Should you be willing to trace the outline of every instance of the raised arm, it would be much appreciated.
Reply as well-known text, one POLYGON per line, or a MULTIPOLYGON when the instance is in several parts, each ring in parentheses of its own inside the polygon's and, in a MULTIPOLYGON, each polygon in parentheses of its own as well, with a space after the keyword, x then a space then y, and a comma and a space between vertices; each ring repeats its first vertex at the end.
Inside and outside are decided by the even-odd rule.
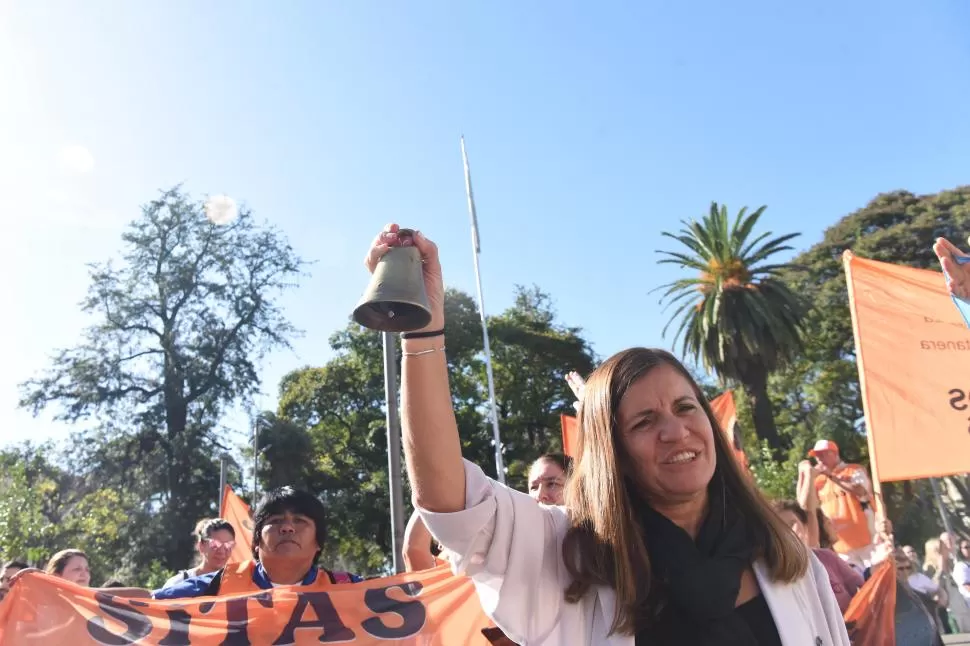
POLYGON ((405 529, 404 536, 403 554, 406 570, 410 572, 422 571, 435 567, 436 561, 432 551, 433 537, 420 517, 419 512, 415 511, 409 520, 405 529))
MULTIPOLYGON (((444 334, 402 341, 402 376, 401 397, 403 445, 415 505, 425 510, 435 512, 453 512, 465 509, 465 477, 457 426, 452 403, 445 351, 445 338, 444 334)), ((412 236, 398 236, 399 226, 391 223, 375 239, 365 259, 369 271, 373 272, 381 258, 393 247, 414 245, 421 252, 425 287, 432 312, 431 323, 421 332, 435 332, 444 328, 444 290, 437 246, 418 231, 412 236)))
POLYGON ((947 283, 950 294, 961 299, 970 299, 970 257, 944 238, 938 238, 933 249, 939 260, 942 268, 947 277, 947 283))
POLYGON ((799 471, 797 487, 797 500, 799 505, 806 513, 808 520, 806 524, 809 540, 809 547, 818 548, 820 543, 817 510, 819 503, 817 492, 815 485, 816 473, 809 461, 803 460, 799 465, 799 471))
POLYGON ((367 266, 373 271, 381 257, 394 246, 412 244, 421 251, 425 286, 433 317, 421 336, 402 340, 402 410, 403 442, 416 510, 432 535, 448 552, 448 561, 455 572, 469 576, 476 586, 483 610, 510 639, 517 643, 554 643, 545 639, 555 629, 564 599, 559 546, 568 527, 568 519, 563 509, 538 505, 529 495, 513 490, 487 477, 479 466, 462 459, 457 425, 454 414, 444 350, 445 338, 436 333, 444 327, 443 284, 436 245, 417 232, 413 237, 399 236, 397 225, 390 225, 376 238, 367 258, 367 266))

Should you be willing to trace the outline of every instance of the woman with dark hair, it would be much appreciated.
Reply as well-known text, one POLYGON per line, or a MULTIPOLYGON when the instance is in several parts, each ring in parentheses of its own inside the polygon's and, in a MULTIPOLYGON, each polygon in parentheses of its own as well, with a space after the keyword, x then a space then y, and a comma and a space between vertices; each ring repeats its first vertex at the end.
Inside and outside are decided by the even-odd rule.
POLYGON ((823 567, 780 521, 767 502, 741 472, 703 394, 684 366, 666 351, 636 348, 614 355, 593 372, 586 386, 579 414, 578 456, 566 488, 566 508, 543 505, 486 477, 478 466, 463 460, 451 396, 444 345, 444 288, 436 246, 419 232, 399 235, 397 225, 389 225, 375 240, 365 260, 371 272, 392 247, 414 245, 421 253, 425 287, 433 316, 424 330, 402 334, 402 411, 404 446, 415 505, 431 532, 453 556, 452 567, 472 577, 486 612, 513 642, 535 646, 561 644, 626 646, 666 644, 725 645, 814 644, 849 646, 846 629, 823 567))
POLYGON ((361 582, 361 577, 344 572, 332 571, 316 566, 326 540, 326 513, 323 504, 310 493, 283 486, 266 494, 257 507, 253 517, 252 549, 254 558, 245 562, 230 564, 218 571, 187 579, 171 587, 154 591, 151 596, 156 599, 172 599, 258 591, 284 585, 300 585, 312 590, 324 590, 335 584, 361 582))

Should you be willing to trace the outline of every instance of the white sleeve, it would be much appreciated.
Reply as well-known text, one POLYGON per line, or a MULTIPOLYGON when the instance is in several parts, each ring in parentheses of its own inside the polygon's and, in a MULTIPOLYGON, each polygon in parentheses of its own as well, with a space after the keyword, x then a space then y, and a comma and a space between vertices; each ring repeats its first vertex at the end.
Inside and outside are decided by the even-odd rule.
POLYGON ((851 646, 844 618, 833 591, 828 574, 823 564, 810 549, 809 554, 810 566, 829 632, 833 640, 833 646, 851 646))
POLYGON ((561 508, 540 505, 527 495, 504 486, 487 477, 477 465, 465 460, 466 490, 466 509, 451 513, 436 513, 418 509, 422 519, 432 534, 452 555, 449 559, 454 572, 472 577, 484 610, 514 643, 529 643, 550 631, 558 621, 564 589, 560 579, 561 539, 567 525, 565 513, 561 508))
POLYGON ((970 585, 970 564, 963 561, 956 561, 954 565, 953 576, 954 580, 959 586, 970 585))

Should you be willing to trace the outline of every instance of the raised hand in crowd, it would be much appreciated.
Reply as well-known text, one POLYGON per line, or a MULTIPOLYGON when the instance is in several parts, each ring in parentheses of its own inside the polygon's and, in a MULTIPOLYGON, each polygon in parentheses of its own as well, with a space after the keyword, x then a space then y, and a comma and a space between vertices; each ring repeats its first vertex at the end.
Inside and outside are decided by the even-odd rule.
POLYGON ((933 249, 939 260, 942 268, 948 277, 948 289, 951 295, 970 301, 970 261, 970 255, 963 252, 945 238, 938 238, 933 249))
POLYGON ((365 257, 365 265, 370 272, 374 271, 380 259, 394 247, 414 245, 422 255, 423 278, 431 312, 431 322, 421 332, 425 334, 419 338, 408 338, 408 334, 402 334, 401 403, 403 438, 415 506, 431 512, 457 512, 465 508, 465 476, 457 425, 451 397, 445 351, 444 285, 437 247, 418 230, 411 235, 399 235, 400 227, 396 224, 389 224, 377 235, 365 257), (441 335, 427 336, 432 331, 441 335))
POLYGON ((580 407, 585 389, 585 381, 581 375, 576 371, 572 371, 567 374, 565 378, 576 398, 576 400, 573 405, 576 410, 578 411, 580 407))

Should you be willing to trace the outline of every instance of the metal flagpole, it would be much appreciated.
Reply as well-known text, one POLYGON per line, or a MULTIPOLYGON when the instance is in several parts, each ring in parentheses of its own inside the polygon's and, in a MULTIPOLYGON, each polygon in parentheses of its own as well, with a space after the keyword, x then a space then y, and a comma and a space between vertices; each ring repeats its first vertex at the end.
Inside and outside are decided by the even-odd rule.
POLYGON ((498 481, 504 485, 506 481, 499 427, 497 401, 495 392, 486 315, 480 271, 479 257, 480 251, 480 242, 470 174, 470 170, 463 135, 461 141, 461 147, 469 212, 471 223, 474 263, 483 336, 483 342, 486 365, 487 382, 490 402, 490 413, 493 429, 493 442, 495 450, 495 462, 498 481))
POLYGON ((224 492, 227 481, 227 469, 228 455, 224 453, 220 457, 220 477, 219 494, 217 500, 217 515, 222 516, 222 501, 224 497, 224 492))
POLYGON ((253 427, 253 497, 252 506, 254 509, 258 502, 258 460, 259 454, 258 431, 259 433, 258 417, 254 418, 253 427))
POLYGON ((405 569, 402 555, 404 528, 405 530, 401 464, 401 433, 398 413, 397 360, 395 337, 393 333, 383 332, 384 373, 385 377, 387 441, 388 453, 388 470, 391 510, 392 550, 393 565, 395 573, 402 573, 405 569))

